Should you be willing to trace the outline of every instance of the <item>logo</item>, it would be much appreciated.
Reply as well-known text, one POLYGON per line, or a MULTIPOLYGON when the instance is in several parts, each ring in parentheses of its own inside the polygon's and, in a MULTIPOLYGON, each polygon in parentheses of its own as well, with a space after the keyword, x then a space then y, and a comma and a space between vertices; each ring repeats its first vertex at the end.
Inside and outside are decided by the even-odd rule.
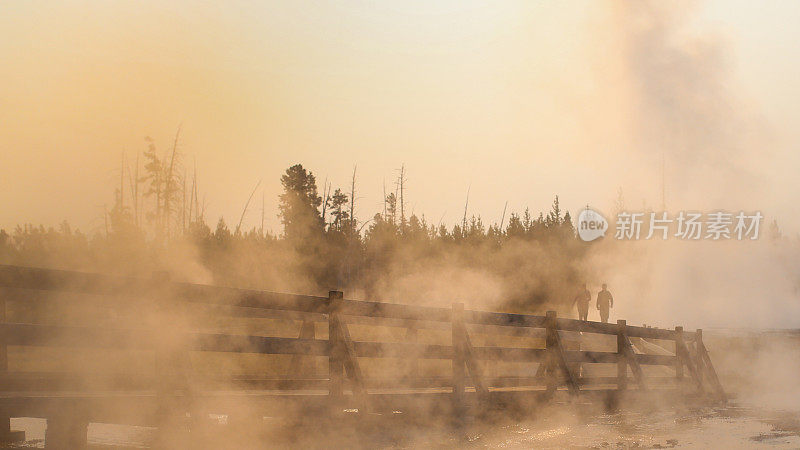
POLYGON ((700 212, 680 211, 677 217, 670 217, 669 212, 634 212, 622 211, 617 214, 615 238, 619 240, 638 240, 643 237, 647 240, 658 238, 665 240, 670 236, 685 240, 698 240, 702 239, 715 240, 743 240, 748 238, 752 240, 758 239, 761 223, 764 217, 759 210, 751 214, 740 211, 736 214, 731 212, 717 211, 704 214, 700 212), (646 235, 642 231, 642 225, 649 224, 646 235))
POLYGON ((591 209, 588 206, 580 212, 577 222, 577 231, 580 238, 581 239, 588 242, 603 237, 608 229, 608 221, 598 212, 591 209))

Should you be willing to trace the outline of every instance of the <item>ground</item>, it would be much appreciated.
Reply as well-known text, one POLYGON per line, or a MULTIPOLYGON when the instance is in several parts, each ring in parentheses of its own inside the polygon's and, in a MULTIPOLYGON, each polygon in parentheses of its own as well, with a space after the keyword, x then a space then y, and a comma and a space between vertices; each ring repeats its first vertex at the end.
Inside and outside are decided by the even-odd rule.
MULTIPOLYGON (((488 448, 648 448, 800 448, 800 412, 765 410, 732 402, 727 406, 694 408, 645 406, 641 408, 627 408, 623 411, 607 412, 586 404, 552 406, 537 412, 535 417, 515 420, 502 416, 481 419, 458 425, 442 422, 437 418, 422 422, 396 415, 392 417, 350 418, 337 424, 291 424, 267 418, 265 424, 269 432, 255 436, 250 429, 217 445, 232 448, 255 448, 267 443, 282 447, 328 448, 332 446, 351 448, 444 448, 449 447, 488 448)), ((100 424, 92 424, 89 431, 90 443, 100 446, 142 447, 152 440, 153 430, 148 428, 100 424)), ((12 427, 25 429, 28 433, 27 447, 43 447, 44 421, 24 418, 12 420, 12 427)))

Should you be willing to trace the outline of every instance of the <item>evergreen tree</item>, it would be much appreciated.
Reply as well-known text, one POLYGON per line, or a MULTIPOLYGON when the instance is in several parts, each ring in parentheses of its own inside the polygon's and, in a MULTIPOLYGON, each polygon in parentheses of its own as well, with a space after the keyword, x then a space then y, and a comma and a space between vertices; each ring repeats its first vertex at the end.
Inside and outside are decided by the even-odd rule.
POLYGON ((506 234, 508 238, 522 237, 525 235, 526 231, 525 227, 519 216, 515 213, 511 213, 508 224, 506 230, 506 234))
POLYGON ((557 228, 561 225, 562 221, 560 205, 558 196, 555 196, 554 202, 548 215, 546 219, 546 226, 549 228, 557 228))
POLYGON ((279 216, 284 227, 284 234, 287 239, 297 241, 321 235, 324 226, 319 209, 322 203, 322 199, 318 194, 315 177, 301 165, 297 164, 287 169, 285 174, 280 178, 284 191, 279 197, 279 216))
POLYGON ((349 197, 337 188, 332 196, 328 200, 327 206, 330 208, 332 220, 329 226, 329 230, 342 231, 346 229, 349 222, 349 214, 345 208, 345 207, 349 202, 349 197))

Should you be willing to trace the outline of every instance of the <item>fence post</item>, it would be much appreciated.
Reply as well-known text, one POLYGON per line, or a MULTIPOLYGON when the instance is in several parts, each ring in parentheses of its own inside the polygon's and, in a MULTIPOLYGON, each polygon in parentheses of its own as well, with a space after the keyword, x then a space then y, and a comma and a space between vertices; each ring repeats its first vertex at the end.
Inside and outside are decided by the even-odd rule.
POLYGON ((625 351, 626 341, 626 320, 621 319, 617 321, 618 328, 617 335, 617 384, 619 392, 627 389, 627 359, 625 351))
POLYGON ((676 326, 675 328, 676 338, 675 336, 676 349, 675 353, 676 357, 676 364, 675 368, 676 372, 676 378, 679 384, 683 382, 684 374, 684 369, 683 365, 682 360, 679 354, 679 346, 685 346, 683 335, 683 326, 676 326))
POLYGON ((369 400, 366 389, 362 372, 357 357, 354 344, 350 336, 346 322, 345 324, 336 313, 333 319, 336 332, 336 339, 341 348, 341 358, 343 365, 345 375, 349 376, 353 396, 357 401, 360 413, 368 411, 369 405, 369 400))
POLYGON ((702 357, 701 353, 701 349, 703 345, 702 338, 702 330, 698 329, 695 334, 695 339, 693 345, 693 353, 691 348, 690 351, 692 357, 693 357, 696 368, 700 379, 706 378, 710 385, 711 381, 708 377, 708 372, 705 366, 705 361, 702 357))
POLYGON ((705 373, 704 362, 700 357, 698 350, 697 336, 695 333, 695 338, 687 347, 687 360, 691 362, 695 369, 695 373, 697 377, 697 382, 701 385, 703 384, 703 380, 706 375, 705 373))
MULTIPOLYGON (((25 440, 25 431, 12 431, 10 425, 10 417, 7 413, 0 415, 0 444, 17 442, 25 440)), ((0 331, 0 377, 7 377, 8 372, 7 346, 5 336, 5 330, 0 331)), ((5 300, 6 289, 0 287, 0 326, 6 323, 6 298, 5 300)))
POLYGON ((723 401, 728 399, 724 391, 718 377, 707 351, 702 338, 702 329, 696 329, 696 349, 699 361, 702 361, 705 368, 707 379, 710 381, 718 399, 723 401))
POLYGON ((464 304, 455 302, 452 306, 451 325, 451 336, 453 352, 452 368, 453 374, 453 401, 454 411, 459 415, 463 406, 463 401, 465 386, 465 359, 463 341, 463 336, 460 332, 463 326, 464 304))
POLYGON ((557 389, 558 381, 556 371, 556 363, 554 354, 556 350, 558 334, 557 323, 557 315, 556 311, 547 311, 545 320, 546 334, 545 370, 546 380, 546 394, 548 398, 552 397, 557 389))
POLYGON ((458 328, 458 333, 461 337, 461 347, 463 359, 472 384, 479 400, 485 404, 489 398, 489 393, 488 388, 484 380, 483 372, 483 368, 477 360, 474 350, 472 346, 470 337, 465 325, 463 310, 462 308, 461 320, 457 322, 458 328))
POLYGON ((329 291, 327 302, 328 324, 329 356, 328 360, 329 364, 329 396, 333 407, 340 407, 343 394, 344 348, 336 328, 339 317, 339 310, 343 296, 343 292, 339 291, 329 291))

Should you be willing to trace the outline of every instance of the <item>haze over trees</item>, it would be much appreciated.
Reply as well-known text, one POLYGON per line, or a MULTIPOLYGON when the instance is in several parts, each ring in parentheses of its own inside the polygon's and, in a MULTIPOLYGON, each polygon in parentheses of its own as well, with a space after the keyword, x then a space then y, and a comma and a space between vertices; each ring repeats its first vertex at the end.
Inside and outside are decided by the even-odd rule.
POLYGON ((582 281, 581 265, 587 246, 576 239, 571 216, 562 210, 557 195, 549 209, 534 216, 529 209, 504 216, 500 223, 487 223, 478 215, 472 215, 451 226, 430 223, 424 215, 406 214, 405 168, 401 169, 394 192, 386 193, 381 211, 356 217, 355 193, 357 182, 355 169, 348 190, 323 185, 320 190, 315 175, 299 164, 287 168, 280 178, 283 191, 277 199, 282 230, 275 235, 261 226, 247 230, 231 226, 221 217, 210 227, 199 192, 196 173, 191 174, 183 164, 178 133, 168 151, 160 154, 154 142, 148 138, 140 174, 138 156, 133 168, 122 161, 119 187, 115 188, 113 205, 105 212, 103 229, 89 236, 64 223, 56 227, 18 225, 13 231, 0 230, 0 263, 71 269, 147 277, 157 270, 170 270, 174 279, 305 293, 323 293, 330 289, 342 289, 349 296, 408 303, 456 301, 449 295, 459 295, 459 286, 491 284, 492 296, 502 298, 506 310, 535 311, 549 305, 568 304, 575 286, 582 281))

